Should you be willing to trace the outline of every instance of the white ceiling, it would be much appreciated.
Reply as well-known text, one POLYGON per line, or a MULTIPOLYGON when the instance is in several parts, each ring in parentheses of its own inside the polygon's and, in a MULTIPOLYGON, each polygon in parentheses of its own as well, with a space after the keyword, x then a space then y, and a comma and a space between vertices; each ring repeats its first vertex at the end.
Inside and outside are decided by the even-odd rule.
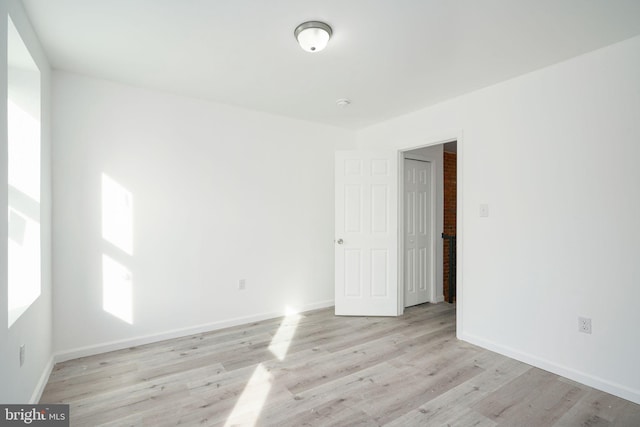
POLYGON ((76 72, 110 80, 187 95, 291 117, 356 129, 501 81, 640 34, 640 0, 230 0, 22 0, 54 68, 76 72), (308 20, 321 20, 332 26, 334 32, 326 51, 308 54, 297 45, 292 32, 298 24, 308 20), (335 100, 347 97, 353 101, 347 109, 337 108, 335 100))

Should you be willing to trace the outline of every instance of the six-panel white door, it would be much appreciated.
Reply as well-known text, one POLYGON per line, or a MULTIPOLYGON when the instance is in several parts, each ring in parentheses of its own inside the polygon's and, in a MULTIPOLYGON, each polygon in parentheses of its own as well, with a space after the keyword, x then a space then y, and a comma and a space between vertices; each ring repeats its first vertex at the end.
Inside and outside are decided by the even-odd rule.
POLYGON ((431 193, 431 163, 425 161, 404 159, 404 283, 404 303, 405 307, 424 303, 430 300, 431 280, 431 193))
POLYGON ((335 166, 335 315, 353 315, 398 316, 397 259, 397 223, 398 199, 397 152, 378 152, 344 151, 336 153, 335 166))

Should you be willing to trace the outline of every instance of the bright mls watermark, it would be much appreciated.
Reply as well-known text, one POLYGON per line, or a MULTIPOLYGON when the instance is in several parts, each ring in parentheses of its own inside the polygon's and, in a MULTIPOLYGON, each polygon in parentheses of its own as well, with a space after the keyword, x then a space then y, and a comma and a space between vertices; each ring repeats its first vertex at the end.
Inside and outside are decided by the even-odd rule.
POLYGON ((9 405, 0 405, 0 426, 23 426, 27 425, 31 426, 52 427, 69 427, 69 405, 64 404, 40 405, 22 405, 13 404, 9 405))

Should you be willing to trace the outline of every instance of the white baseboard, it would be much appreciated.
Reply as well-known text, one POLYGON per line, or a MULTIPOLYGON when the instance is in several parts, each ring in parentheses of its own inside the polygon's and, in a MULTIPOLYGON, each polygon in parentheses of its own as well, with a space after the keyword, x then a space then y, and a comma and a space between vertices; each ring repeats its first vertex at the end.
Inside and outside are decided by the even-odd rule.
POLYGON ((55 357, 51 356, 41 375, 41 376, 34 390, 29 402, 31 404, 37 404, 40 400, 49 378, 54 366, 54 358, 55 357))
POLYGON ((635 403, 640 404, 640 391, 573 369, 517 350, 506 346, 501 345, 485 339, 462 332, 459 337, 460 339, 525 363, 572 380, 630 401, 635 403))
MULTIPOLYGON (((170 339, 208 332, 234 326, 270 319, 281 317, 285 314, 281 312, 273 312, 235 318, 183 328, 176 329, 160 333, 114 341, 58 352, 54 356, 54 362, 57 363, 79 358, 152 343, 170 339)), ((334 306, 334 300, 329 300, 308 304, 302 307, 300 312, 304 312, 334 306)))

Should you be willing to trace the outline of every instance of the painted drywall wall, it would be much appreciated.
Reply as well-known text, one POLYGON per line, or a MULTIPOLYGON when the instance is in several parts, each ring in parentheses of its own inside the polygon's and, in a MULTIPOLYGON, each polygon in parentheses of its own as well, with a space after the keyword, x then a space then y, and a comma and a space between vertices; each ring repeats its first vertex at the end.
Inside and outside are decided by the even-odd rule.
POLYGON ((0 230, 0 278, 0 403, 27 403, 37 401, 51 369, 52 357, 52 303, 51 274, 51 192, 50 83, 51 72, 46 57, 19 1, 18 0, 0 1, 0 33, 4 39, 0 46, 0 68, 2 72, 0 87, 0 107, 0 161, 4 172, 0 176, 0 199, 4 205, 0 212, 0 223, 5 224, 0 230), (7 169, 7 28, 8 14, 41 72, 41 169, 40 204, 41 256, 41 293, 35 301, 12 325, 8 327, 7 238, 7 202, 8 198, 7 169), (25 358, 23 366, 20 366, 19 349, 21 344, 25 344, 25 358))
POLYGON ((303 309, 333 305, 333 163, 335 148, 354 148, 355 134, 349 131, 136 88, 57 71, 54 75, 54 211, 55 291, 54 302, 55 348, 62 359, 132 344, 282 314, 288 309, 303 309), (117 202, 119 196, 123 206, 114 208, 104 205, 117 202), (246 290, 237 289, 240 279, 246 280, 246 290), (108 294, 114 289, 116 303, 108 294), (121 230, 106 230, 113 226, 121 230))
POLYGON ((451 137, 462 137, 458 144, 459 231, 459 337, 640 403, 640 343, 634 328, 640 321, 640 264, 637 260, 640 253, 640 119, 640 36, 573 59, 357 132, 358 146, 365 148, 406 148, 451 137), (578 315, 593 319, 593 333, 589 335, 578 332, 578 315), (489 217, 479 217, 479 204, 489 205, 489 217))

